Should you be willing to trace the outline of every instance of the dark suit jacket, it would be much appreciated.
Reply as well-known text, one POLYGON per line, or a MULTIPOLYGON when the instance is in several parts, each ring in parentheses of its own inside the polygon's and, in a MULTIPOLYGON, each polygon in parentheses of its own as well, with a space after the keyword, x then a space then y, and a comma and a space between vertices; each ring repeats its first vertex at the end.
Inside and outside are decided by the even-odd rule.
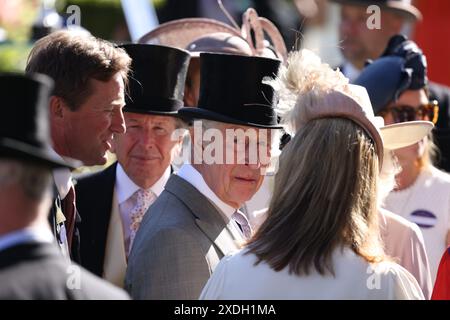
POLYGON ((104 262, 108 229, 111 216, 112 202, 115 184, 117 163, 115 163, 102 171, 77 179, 76 190, 76 199, 78 211, 80 212, 82 222, 79 227, 81 243, 80 241, 81 265, 98 276, 103 276, 103 266, 104 262))
POLYGON ((34 243, 27 243, 14 246, 5 250, 0 251, 0 299, 59 299, 127 299, 129 298, 125 292, 98 278, 76 265, 69 265, 54 244, 34 243), (76 286, 71 289, 67 284, 76 286))
MULTIPOLYGON (((78 210, 81 216, 82 222, 79 227, 81 243, 81 265, 98 276, 103 276, 105 255, 109 226, 111 218, 112 206, 116 175, 117 162, 102 171, 79 178, 76 185, 77 205, 78 210)), ((173 167, 171 171, 173 174, 173 167)))
POLYGON ((439 103, 439 116, 434 133, 435 141, 439 149, 440 153, 440 157, 437 166, 445 171, 450 172, 450 107, 449 109, 450 101, 450 88, 436 83, 429 82, 430 99, 436 99, 439 103))

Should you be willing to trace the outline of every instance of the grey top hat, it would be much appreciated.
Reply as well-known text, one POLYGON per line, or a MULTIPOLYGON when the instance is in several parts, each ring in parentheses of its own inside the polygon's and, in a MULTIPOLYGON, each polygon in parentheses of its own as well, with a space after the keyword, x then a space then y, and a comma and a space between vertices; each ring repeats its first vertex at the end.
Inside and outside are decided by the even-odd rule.
POLYGON ((338 3, 352 5, 366 6, 375 5, 379 6, 380 8, 396 12, 402 15, 411 20, 422 20, 422 15, 420 11, 416 7, 411 4, 411 0, 330 0, 338 3))

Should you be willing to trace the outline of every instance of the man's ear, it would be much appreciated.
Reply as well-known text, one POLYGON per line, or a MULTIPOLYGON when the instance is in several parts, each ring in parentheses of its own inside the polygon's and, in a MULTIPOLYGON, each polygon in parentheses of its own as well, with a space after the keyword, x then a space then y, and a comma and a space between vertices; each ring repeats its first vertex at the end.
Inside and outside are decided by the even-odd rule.
POLYGON ((56 96, 52 95, 50 99, 49 107, 50 109, 49 110, 50 118, 54 121, 62 120, 64 117, 64 102, 61 97, 56 96))

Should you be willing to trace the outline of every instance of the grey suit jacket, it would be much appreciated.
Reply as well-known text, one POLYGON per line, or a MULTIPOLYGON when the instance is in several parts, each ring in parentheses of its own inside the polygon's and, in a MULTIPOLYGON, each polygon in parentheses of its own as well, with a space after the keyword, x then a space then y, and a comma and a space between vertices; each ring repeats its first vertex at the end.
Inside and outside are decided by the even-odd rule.
POLYGON ((187 181, 173 174, 166 185, 164 190, 145 215, 137 234, 129 257, 125 283, 125 287, 134 299, 198 299, 203 288, 221 258, 232 251, 238 249, 239 243, 243 241, 242 237, 232 229, 228 228, 218 209, 203 195, 187 181))
POLYGON ((70 300, 103 299, 129 299, 129 296, 122 290, 104 281, 77 265, 69 265, 55 244, 39 243, 29 242, 31 243, 21 243, 7 249, 0 251, 0 300, 8 299, 19 300, 70 300), (72 289, 69 284, 75 285, 72 289))

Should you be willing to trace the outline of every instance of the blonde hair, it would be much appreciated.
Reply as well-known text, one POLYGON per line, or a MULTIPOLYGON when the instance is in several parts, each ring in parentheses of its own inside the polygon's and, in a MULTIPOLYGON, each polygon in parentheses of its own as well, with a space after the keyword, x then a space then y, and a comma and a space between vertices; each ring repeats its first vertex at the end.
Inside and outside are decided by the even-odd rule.
POLYGON ((437 146, 434 142, 433 133, 430 133, 426 138, 425 144, 424 148, 425 148, 423 155, 417 160, 418 164, 421 169, 426 168, 433 166, 439 161, 440 155, 439 150, 437 146))
POLYGON ((272 81, 280 94, 280 106, 283 121, 290 132, 295 134, 291 141, 284 148, 280 158, 280 167, 275 179, 274 193, 268 211, 267 219, 249 242, 248 251, 257 255, 257 264, 265 260, 276 272, 288 267, 289 271, 298 275, 309 274, 311 268, 315 268, 322 275, 328 272, 334 274, 332 255, 337 248, 349 247, 357 254, 369 262, 377 262, 385 259, 378 228, 377 195, 379 164, 374 143, 364 129, 350 119, 333 117, 312 120, 300 126, 297 117, 300 108, 308 104, 314 105, 326 94, 336 89, 348 93, 348 80, 323 63, 314 54, 302 51, 292 54, 288 60, 288 67, 281 69, 276 80, 272 81))

